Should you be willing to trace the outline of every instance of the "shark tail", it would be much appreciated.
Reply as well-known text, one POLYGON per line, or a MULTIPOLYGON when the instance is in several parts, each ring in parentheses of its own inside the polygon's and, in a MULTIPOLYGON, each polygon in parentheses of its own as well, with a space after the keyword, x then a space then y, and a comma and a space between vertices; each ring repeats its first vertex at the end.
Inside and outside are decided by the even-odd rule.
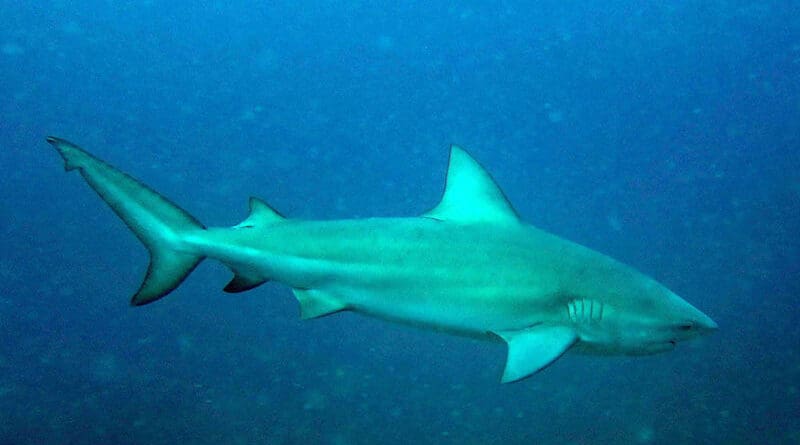
POLYGON ((205 257, 192 250, 185 241, 187 236, 205 231, 205 227, 191 215, 149 187, 68 141, 54 137, 48 137, 47 141, 56 149, 64 160, 66 171, 77 169, 92 188, 126 224, 150 252, 150 263, 141 286, 131 299, 131 304, 137 306, 147 304, 163 297, 179 286, 205 257))

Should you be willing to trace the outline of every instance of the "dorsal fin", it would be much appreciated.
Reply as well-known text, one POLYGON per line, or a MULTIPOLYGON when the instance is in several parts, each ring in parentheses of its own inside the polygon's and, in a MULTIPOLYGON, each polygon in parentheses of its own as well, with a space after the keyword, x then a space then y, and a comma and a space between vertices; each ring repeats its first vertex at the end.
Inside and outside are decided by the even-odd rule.
POLYGON ((482 223, 517 224, 519 219, 515 211, 503 193, 485 169, 465 151, 460 147, 453 145, 451 149, 445 189, 441 202, 434 208, 422 216, 436 219, 468 223, 482 223))
POLYGON ((246 219, 233 227, 234 229, 249 228, 260 226, 284 220, 285 218, 263 201, 252 196, 249 201, 249 205, 250 213, 246 219))

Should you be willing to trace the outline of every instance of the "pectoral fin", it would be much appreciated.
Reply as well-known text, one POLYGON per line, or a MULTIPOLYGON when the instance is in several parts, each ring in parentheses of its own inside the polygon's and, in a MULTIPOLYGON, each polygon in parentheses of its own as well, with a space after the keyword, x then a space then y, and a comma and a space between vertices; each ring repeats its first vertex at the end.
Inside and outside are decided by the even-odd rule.
POLYGON ((495 333, 505 340, 508 346, 508 354, 502 382, 507 383, 523 379, 539 371, 554 362, 576 342, 577 336, 571 328, 563 326, 537 325, 526 329, 517 331, 504 331, 495 333))

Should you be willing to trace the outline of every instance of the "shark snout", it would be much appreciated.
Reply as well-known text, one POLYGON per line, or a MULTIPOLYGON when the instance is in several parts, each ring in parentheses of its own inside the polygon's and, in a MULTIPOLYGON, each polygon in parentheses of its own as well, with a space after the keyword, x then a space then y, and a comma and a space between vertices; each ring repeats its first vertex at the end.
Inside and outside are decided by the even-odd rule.
POLYGON ((709 333, 718 329, 719 327, 715 321, 705 314, 699 311, 698 311, 700 316, 694 322, 696 326, 699 330, 706 331, 709 333))
POLYGON ((679 329, 684 332, 687 337, 688 338, 710 334, 718 329, 718 324, 707 315, 696 308, 692 307, 691 314, 685 324, 680 325, 679 329))
POLYGON ((696 334, 705 334, 713 332, 719 328, 718 324, 711 318, 703 312, 685 300, 672 293, 672 299, 674 306, 677 310, 675 314, 682 318, 686 321, 682 326, 682 330, 694 332, 696 334))

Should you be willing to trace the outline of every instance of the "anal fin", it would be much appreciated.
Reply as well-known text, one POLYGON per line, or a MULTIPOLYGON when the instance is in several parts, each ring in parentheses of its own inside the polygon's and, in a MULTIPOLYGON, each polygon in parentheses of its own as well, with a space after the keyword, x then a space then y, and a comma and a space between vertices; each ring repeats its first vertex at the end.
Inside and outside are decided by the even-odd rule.
POLYGON ((225 286, 223 290, 228 293, 237 293, 247 291, 259 286, 269 280, 258 277, 250 276, 234 271, 234 278, 225 286))
POLYGON ((301 315, 302 320, 316 318, 341 311, 347 309, 347 306, 339 301, 336 297, 324 291, 313 289, 292 289, 300 305, 301 315))
POLYGON ((501 383, 507 383, 521 380, 541 370, 551 364, 567 351, 577 340, 577 336, 573 329, 566 326, 548 325, 541 324, 526 329, 515 331, 501 331, 495 333, 506 341, 508 346, 508 355, 501 383))

